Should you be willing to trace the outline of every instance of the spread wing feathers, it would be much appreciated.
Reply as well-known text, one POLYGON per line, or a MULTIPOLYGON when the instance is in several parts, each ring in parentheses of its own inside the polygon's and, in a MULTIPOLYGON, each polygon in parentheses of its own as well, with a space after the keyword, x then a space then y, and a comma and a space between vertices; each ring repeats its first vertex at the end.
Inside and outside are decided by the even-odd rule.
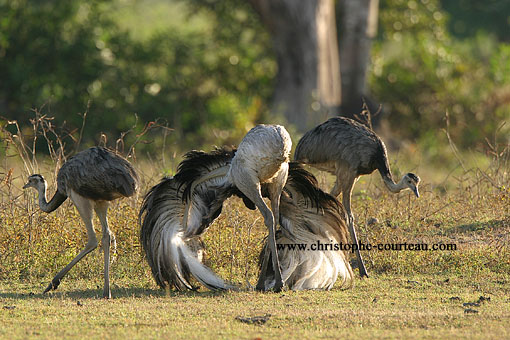
POLYGON ((333 167, 336 162, 346 163, 351 169, 356 170, 361 174, 370 173, 377 169, 384 173, 389 172, 389 168, 385 146, 381 139, 371 130, 365 126, 351 119, 340 117, 336 117, 328 120, 309 131, 300 139, 295 150, 294 159, 301 162, 311 164, 329 164, 333 167))
POLYGON ((92 147, 77 154, 69 159, 61 168, 57 176, 57 181, 58 191, 67 195, 70 189, 74 191, 80 195, 93 200, 112 200, 123 196, 126 197, 132 196, 136 191, 138 187, 138 176, 132 165, 125 159, 102 147, 92 147))
POLYGON ((224 146, 224 147, 216 149, 208 153, 201 151, 196 151, 194 150, 189 152, 184 155, 184 160, 179 164, 177 173, 175 176, 179 183, 179 190, 183 187, 183 193, 182 197, 187 201, 190 197, 192 184, 200 178, 208 174, 214 170, 221 167, 230 165, 231 161, 235 154, 236 150, 234 147, 228 147, 224 146))
MULTIPOLYGON (((291 164, 288 181, 285 188, 286 194, 282 195, 280 205, 280 222, 281 228, 277 234, 276 239, 278 245, 290 244, 292 246, 280 246, 278 253, 284 282, 292 290, 313 289, 331 289, 337 280, 341 288, 348 288, 352 286, 353 278, 352 270, 348 261, 348 253, 341 251, 328 250, 322 251, 312 251, 310 247, 319 243, 328 244, 330 248, 339 243, 347 244, 348 234, 344 210, 341 204, 333 197, 321 191, 316 185, 317 181, 312 175, 294 164, 291 164), (306 249, 299 249, 299 245, 304 245, 306 249), (292 196, 287 194, 292 192, 292 196)), ((266 270, 265 290, 271 289, 274 284, 274 274, 270 265, 266 270)), ((271 263, 270 252, 267 241, 260 255, 261 263, 264 257, 270 257, 266 263, 271 263)))
POLYGON ((341 211, 343 208, 339 202, 335 198, 319 189, 319 185, 317 179, 309 172, 304 169, 300 163, 296 162, 289 162, 289 172, 287 182, 284 190, 293 200, 296 205, 303 205, 307 207, 317 208, 317 210, 326 208, 341 211))
POLYGON ((186 154, 184 160, 179 164, 177 173, 174 177, 177 183, 177 195, 179 195, 190 211, 184 213, 186 216, 184 227, 185 237, 200 236, 221 212, 223 202, 229 197, 234 194, 243 198, 246 205, 253 209, 256 207, 235 187, 228 181, 227 172, 236 151, 234 147, 224 147, 218 148, 209 153, 201 151, 191 151, 186 154))
MULTIPOLYGON (((139 219, 141 226, 140 239, 154 278, 160 287, 173 286, 177 289, 194 289, 190 281, 192 277, 211 290, 234 289, 235 287, 227 283, 217 276, 201 262, 203 250, 200 240, 196 237, 190 239, 186 237, 182 225, 183 214, 185 206, 178 188, 183 185, 175 177, 164 179, 150 190, 145 197, 139 215, 139 219)), ((199 221, 203 221, 205 215, 215 215, 203 204, 207 199, 203 198, 201 202, 195 201, 193 205, 196 210, 192 210, 192 215, 199 221)), ((219 205, 221 210, 222 199, 219 204, 212 204, 215 207, 219 205)), ((192 195, 194 200, 199 195, 192 195)))
MULTIPOLYGON (((236 289, 216 275, 201 262, 202 246, 198 238, 221 212, 223 202, 232 195, 240 196, 249 208, 254 208, 253 204, 236 188, 222 177, 209 179, 196 186, 189 194, 191 209, 186 231, 182 224, 186 201, 183 197, 195 182, 217 169, 229 164, 233 157, 235 149, 223 154, 219 149, 210 154, 199 152, 188 153, 185 160, 179 166, 179 172, 172 178, 165 178, 148 192, 144 199, 139 216, 141 227, 140 238, 155 280, 161 287, 172 286, 178 289, 193 289, 191 278, 195 279, 210 289, 236 289), (200 169, 191 176, 187 173, 200 169)), ((282 230, 278 235, 278 243, 307 243, 320 241, 324 243, 337 242, 348 242, 343 207, 334 198, 318 189, 317 180, 297 163, 291 163, 289 173, 288 181, 281 199, 281 218, 282 230)), ((352 281, 352 271, 343 252, 308 254, 301 252, 283 251, 280 255, 287 283, 294 289, 329 289, 340 277, 342 286, 347 286, 352 281)), ((260 256, 269 256, 267 245, 260 256)), ((262 185, 262 193, 268 195, 267 185, 262 185)), ((269 289, 272 283, 268 282, 265 286, 269 289)))

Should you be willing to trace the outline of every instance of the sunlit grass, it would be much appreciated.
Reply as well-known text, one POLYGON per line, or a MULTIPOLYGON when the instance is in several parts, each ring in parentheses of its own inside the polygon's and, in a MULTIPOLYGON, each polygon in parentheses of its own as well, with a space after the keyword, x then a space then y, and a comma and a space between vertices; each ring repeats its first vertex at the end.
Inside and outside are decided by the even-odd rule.
POLYGON ((107 301, 100 299, 100 291, 89 281, 73 280, 73 287, 65 286, 49 296, 40 295, 37 284, 0 284, 0 336, 13 339, 30 337, 53 338, 57 335, 67 338, 118 338, 127 337, 136 339, 159 338, 184 338, 188 339, 219 338, 251 339, 258 338, 352 338, 357 339, 376 338, 457 339, 461 338, 480 339, 507 338, 510 315, 507 286, 509 281, 508 274, 501 279, 484 276, 465 278, 440 275, 376 275, 372 278, 358 281, 354 290, 287 292, 276 294, 267 294, 252 292, 233 292, 225 293, 193 292, 177 293, 158 290, 140 285, 140 280, 121 280, 119 288, 113 288, 114 299, 107 301), (251 325, 238 321, 238 317, 249 318, 256 316, 268 316, 267 322, 261 325, 251 325), (477 313, 466 313, 465 303, 477 303, 481 296, 491 299, 473 308, 477 313))

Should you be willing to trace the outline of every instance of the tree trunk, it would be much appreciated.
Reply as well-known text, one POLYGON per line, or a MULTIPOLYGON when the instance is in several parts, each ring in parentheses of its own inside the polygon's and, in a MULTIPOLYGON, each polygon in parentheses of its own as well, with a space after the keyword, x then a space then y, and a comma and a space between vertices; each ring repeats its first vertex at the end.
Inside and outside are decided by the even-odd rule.
POLYGON ((366 74, 370 56, 371 43, 377 32, 377 23, 379 0, 339 0, 337 4, 338 8, 338 24, 340 52, 340 65, 342 88, 341 114, 351 118, 362 111, 363 98, 367 101, 369 110, 373 113, 377 110, 377 105, 373 104, 367 94, 366 87, 366 74))
POLYGON ((272 105, 273 114, 283 114, 289 123, 296 125, 299 130, 303 132, 316 125, 329 116, 336 115, 341 99, 340 73, 334 6, 333 0, 249 0, 259 15, 272 36, 278 64, 278 71, 272 105))

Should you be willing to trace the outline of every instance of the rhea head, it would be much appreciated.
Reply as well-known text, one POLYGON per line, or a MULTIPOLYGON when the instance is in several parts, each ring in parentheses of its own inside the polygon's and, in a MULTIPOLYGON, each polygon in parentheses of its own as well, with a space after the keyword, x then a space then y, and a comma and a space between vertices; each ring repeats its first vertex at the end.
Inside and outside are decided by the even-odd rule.
POLYGON ((416 197, 420 197, 420 195, 418 189, 420 178, 416 175, 412 173, 408 173, 402 178, 402 182, 405 183, 410 190, 413 191, 416 196, 416 197))
POLYGON ((23 187, 23 189, 30 188, 28 187, 33 187, 38 190, 40 189, 38 188, 44 188, 46 182, 44 178, 39 174, 34 174, 28 177, 28 181, 23 187))

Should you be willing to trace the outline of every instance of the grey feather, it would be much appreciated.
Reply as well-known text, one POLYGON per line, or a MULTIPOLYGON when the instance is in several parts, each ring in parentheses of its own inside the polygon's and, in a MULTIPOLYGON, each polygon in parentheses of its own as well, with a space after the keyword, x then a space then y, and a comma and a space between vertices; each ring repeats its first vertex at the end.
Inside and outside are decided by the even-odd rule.
POLYGON ((42 210, 49 213, 54 210, 70 197, 77 209, 86 227, 88 239, 84 249, 66 266, 56 275, 43 293, 57 288, 61 280, 73 267, 80 260, 96 248, 98 243, 93 223, 93 211, 95 211, 102 225, 102 243, 104 254, 104 275, 103 298, 110 298, 111 294, 109 276, 110 246, 116 247, 115 237, 109 228, 107 216, 109 201, 122 197, 132 196, 136 192, 138 185, 138 177, 135 170, 127 160, 102 147, 94 147, 83 151, 70 158, 60 169, 57 176, 57 191, 48 203, 46 199, 47 183, 41 175, 36 174, 29 177, 23 189, 31 187, 35 188, 39 194, 39 205, 42 210))
POLYGON ((137 191, 139 178, 135 170, 129 162, 120 156, 102 147, 93 147, 78 153, 68 159, 61 168, 57 177, 57 190, 67 195, 70 189, 84 197, 94 200, 103 200, 110 201, 120 197, 128 197, 133 195, 137 191))
POLYGON ((141 225, 140 238, 150 267, 154 278, 161 287, 172 286, 179 290, 186 289, 193 289, 191 278, 195 279, 208 288, 213 290, 236 289, 233 285, 227 283, 213 273, 209 268, 202 264, 200 255, 203 251, 199 237, 206 231, 208 227, 220 213, 224 201, 233 194, 241 194, 223 178, 215 177, 201 183, 190 193, 188 187, 192 186, 192 182, 219 168, 229 165, 236 150, 218 149, 209 154, 201 152, 190 152, 179 166, 180 171, 173 177, 164 179, 146 194, 139 215, 139 220, 141 225), (187 226, 184 229, 183 220, 187 200, 191 205, 187 226), (193 165, 207 164, 207 166, 196 166, 189 168, 193 165), (193 170, 192 179, 188 173, 193 170))
MULTIPOLYGON (((193 289, 191 278, 195 279, 210 289, 230 289, 234 288, 216 276, 211 270, 201 263, 201 257, 199 253, 203 251, 199 238, 219 214, 224 201, 232 195, 241 196, 246 203, 248 199, 236 188, 223 178, 214 178, 206 181, 197 186, 191 196, 193 202, 188 227, 196 232, 188 238, 182 224, 185 204, 183 197, 188 190, 179 190, 182 184, 190 186, 188 176, 184 172, 188 172, 188 164, 207 164, 195 177, 200 178, 230 163, 235 151, 229 154, 216 151, 211 154, 199 153, 188 153, 187 163, 179 166, 180 172, 172 178, 165 178, 150 190, 145 197, 139 216, 141 225, 140 238, 155 280, 161 287, 172 286, 178 289, 193 289)), ((282 199, 280 220, 286 227, 284 232, 288 240, 308 242, 319 239, 328 242, 332 238, 340 242, 346 242, 345 222, 343 209, 336 199, 324 193, 317 188, 315 178, 296 164, 291 164, 289 177, 282 199)), ((352 279, 351 270, 344 253, 334 253, 319 259, 313 254, 299 254, 283 252, 280 256, 287 279, 292 289, 329 289, 339 277, 342 287, 348 286, 352 279), (319 267, 312 276, 307 269, 319 267), (294 268, 296 261, 303 263, 294 268)), ((264 289, 270 289, 274 284, 274 270, 272 276, 265 284, 264 289)), ((269 196, 269 184, 262 184, 261 193, 265 196, 269 196)), ((268 247, 263 254, 270 254, 268 247)))
MULTIPOLYGON (((306 245, 307 250, 286 247, 279 249, 278 255, 280 260, 282 275, 286 285, 292 290, 315 289, 331 289, 338 280, 340 288, 350 288, 353 283, 353 275, 351 267, 348 261, 349 255, 346 251, 311 251, 310 247, 318 243, 325 244, 348 244, 348 233, 344 210, 341 204, 333 197, 325 193, 317 187, 315 177, 295 164, 291 164, 288 180, 285 187, 285 193, 281 196, 280 207, 280 222, 281 228, 277 234, 277 244, 306 245)), ((274 284, 274 273, 269 266, 264 282, 264 290, 270 290, 274 284)), ((262 258, 271 256, 267 241, 260 256, 262 264, 262 258)))
POLYGON ((313 165, 322 165, 328 168, 331 173, 335 174, 334 169, 336 163, 342 163, 352 171, 360 175, 372 173, 377 168, 382 174, 391 176, 386 152, 386 148, 383 142, 374 132, 363 125, 351 119, 340 117, 335 117, 319 125, 305 134, 299 141, 294 154, 294 160, 313 165))

